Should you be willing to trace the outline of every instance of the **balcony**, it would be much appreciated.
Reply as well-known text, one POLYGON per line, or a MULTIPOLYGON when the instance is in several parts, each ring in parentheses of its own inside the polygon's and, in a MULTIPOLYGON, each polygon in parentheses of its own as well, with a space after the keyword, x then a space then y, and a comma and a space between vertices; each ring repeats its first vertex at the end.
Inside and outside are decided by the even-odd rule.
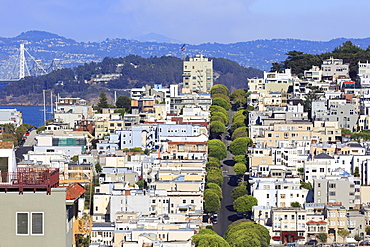
POLYGON ((21 195, 25 191, 47 191, 47 195, 51 193, 51 188, 59 187, 59 169, 39 168, 18 168, 16 172, 1 172, 0 181, 0 191, 6 191, 4 192, 13 191, 18 191, 21 195))

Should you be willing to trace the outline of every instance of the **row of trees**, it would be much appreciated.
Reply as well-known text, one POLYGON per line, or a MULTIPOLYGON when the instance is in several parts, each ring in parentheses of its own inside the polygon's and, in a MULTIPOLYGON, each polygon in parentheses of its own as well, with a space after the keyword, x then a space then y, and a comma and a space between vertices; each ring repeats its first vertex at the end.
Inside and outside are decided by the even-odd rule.
POLYGON ((222 192, 223 176, 221 168, 222 167, 221 160, 225 159, 227 155, 227 150, 225 144, 220 139, 220 134, 226 132, 226 125, 229 124, 229 116, 228 111, 231 107, 230 100, 228 96, 229 92, 226 86, 217 84, 211 88, 212 98, 212 104, 210 108, 211 115, 210 122, 210 139, 208 142, 208 161, 206 164, 206 170, 207 174, 206 179, 207 184, 204 194, 204 207, 207 212, 211 212, 219 210, 221 206, 222 192))
POLYGON ((264 247, 268 247, 270 243, 270 237, 269 232, 264 226, 251 222, 236 221, 229 226, 223 238, 210 229, 204 229, 200 230, 197 234, 192 237, 193 242, 196 247, 229 247, 233 246, 246 247, 254 247, 259 246, 264 247))
POLYGON ((226 127, 229 123, 229 115, 228 111, 231 107, 228 88, 225 85, 217 84, 212 87, 211 91, 212 97, 212 105, 210 108, 211 115, 210 122, 210 126, 211 138, 220 138, 220 134, 225 133, 226 131, 226 127))

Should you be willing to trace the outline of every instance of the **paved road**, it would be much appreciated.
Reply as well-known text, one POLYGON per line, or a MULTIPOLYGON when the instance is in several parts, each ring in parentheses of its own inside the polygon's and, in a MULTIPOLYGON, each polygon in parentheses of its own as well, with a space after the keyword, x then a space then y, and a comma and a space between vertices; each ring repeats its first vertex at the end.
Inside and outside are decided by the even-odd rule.
MULTIPOLYGON (((229 225, 234 221, 238 219, 236 213, 233 209, 233 200, 231 196, 231 192, 233 188, 237 186, 237 178, 233 168, 234 163, 233 159, 234 155, 228 152, 226 158, 222 161, 223 165, 222 169, 223 173, 224 181, 222 187, 223 194, 223 198, 221 201, 221 207, 218 213, 218 223, 214 224, 214 228, 215 232, 222 236, 223 236, 229 225)), ((231 140, 226 140, 225 137, 229 134, 224 132, 221 136, 221 139, 226 146, 230 145, 231 140)), ((234 115, 231 112, 230 116, 234 115)))
POLYGON ((35 139, 37 132, 36 134, 36 130, 32 130, 27 138, 23 146, 24 147, 31 147, 35 145, 36 143, 35 139))

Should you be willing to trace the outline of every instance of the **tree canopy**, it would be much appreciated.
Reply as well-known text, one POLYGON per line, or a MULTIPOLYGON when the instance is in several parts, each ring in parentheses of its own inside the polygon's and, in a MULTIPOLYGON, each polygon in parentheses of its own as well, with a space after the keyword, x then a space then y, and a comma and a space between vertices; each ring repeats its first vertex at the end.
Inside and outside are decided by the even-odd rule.
POLYGON ((227 240, 224 239, 211 229, 201 229, 199 232, 192 237, 193 243, 194 243, 196 247, 227 247, 231 246, 225 241, 227 240))
POLYGON ((227 157, 227 152, 225 144, 220 140, 216 139, 213 139, 208 141, 208 156, 211 157, 217 158, 218 160, 222 160, 227 157))
POLYGON ((247 150, 248 149, 246 148, 252 144, 252 140, 248 137, 240 137, 234 140, 230 143, 229 150, 232 154, 237 155, 245 155, 247 150))
POLYGON ((246 172, 247 168, 245 164, 246 163, 236 163, 234 166, 234 170, 236 174, 240 176, 241 175, 242 175, 246 172))
POLYGON ((248 194, 247 187, 245 186, 238 186, 234 188, 233 187, 231 194, 231 195, 233 199, 234 200, 235 200, 240 197, 248 194))
POLYGON ((221 206, 220 198, 219 196, 214 190, 210 189, 206 189, 204 193, 204 207, 207 212, 213 212, 219 210, 221 206))
POLYGON ((252 211, 252 207, 258 205, 258 202, 256 198, 250 195, 243 195, 245 196, 238 197, 234 202, 234 209, 238 212, 247 212, 252 211))
POLYGON ((217 84, 213 85, 211 89, 211 93, 212 95, 219 94, 223 94, 227 96, 229 96, 229 90, 225 85, 221 84, 217 84))
POLYGON ((217 98, 212 98, 212 104, 215 105, 223 107, 225 110, 229 110, 231 107, 231 106, 230 102, 224 99, 225 98, 215 97, 217 98))
POLYGON ((224 124, 225 123, 223 123, 219 121, 212 121, 210 125, 210 131, 214 133, 218 134, 226 132, 226 128, 224 124))
POLYGON ((238 221, 230 225, 225 233, 224 237, 227 242, 232 246, 255 246, 268 247, 270 243, 270 235, 268 230, 263 226, 259 224, 252 222, 244 222, 238 223, 238 221), (246 241, 247 238, 250 241, 246 241), (253 243, 255 245, 249 245, 253 243), (249 233, 253 233, 252 235, 249 233), (254 241, 252 242, 252 238, 254 241))
POLYGON ((124 108, 125 110, 125 112, 130 112, 131 108, 131 100, 128 96, 124 95, 120 95, 117 100, 116 103, 116 107, 119 108, 124 108))

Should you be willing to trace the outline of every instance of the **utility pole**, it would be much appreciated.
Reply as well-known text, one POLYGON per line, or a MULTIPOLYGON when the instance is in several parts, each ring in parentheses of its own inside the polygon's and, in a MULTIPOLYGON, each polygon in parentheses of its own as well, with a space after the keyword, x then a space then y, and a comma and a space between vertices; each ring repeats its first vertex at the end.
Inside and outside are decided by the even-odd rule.
POLYGON ((46 125, 46 101, 45 90, 43 90, 43 100, 44 106, 43 104, 44 118, 44 125, 46 125))

